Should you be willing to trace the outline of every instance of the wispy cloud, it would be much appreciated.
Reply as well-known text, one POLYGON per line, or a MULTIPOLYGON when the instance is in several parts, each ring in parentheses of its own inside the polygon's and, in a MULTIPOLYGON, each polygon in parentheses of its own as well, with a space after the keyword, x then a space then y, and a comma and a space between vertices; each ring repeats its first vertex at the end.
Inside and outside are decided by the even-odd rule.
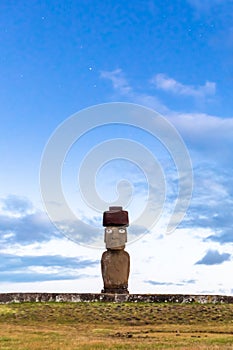
MULTIPOLYGON (((167 109, 165 113, 166 117, 175 126, 182 136, 187 146, 192 153, 192 159, 194 168, 195 182, 192 201, 186 218, 182 223, 182 227, 196 228, 200 227, 211 230, 212 234, 208 237, 202 238, 206 241, 218 242, 222 244, 226 243, 233 242, 232 226, 233 216, 230 210, 232 206, 232 198, 233 188, 231 178, 232 171, 231 166, 233 159, 232 151, 233 143, 233 118, 223 118, 203 113, 189 113, 175 112, 167 109)), ((122 89, 121 86, 125 87, 130 85, 121 70, 116 70, 109 73, 108 78, 115 79, 119 83, 112 86, 119 95, 124 92, 127 101, 139 103, 139 99, 143 105, 147 105, 148 100, 154 104, 153 108, 156 108, 156 95, 154 100, 152 95, 141 94, 132 87, 129 89, 122 89)), ((163 84, 168 83, 168 89, 172 89, 172 87, 180 93, 197 96, 215 92, 215 87, 206 85, 199 87, 186 86, 172 79, 163 77, 163 84)), ((168 174, 168 168, 165 173, 168 174)))
POLYGON ((144 282, 147 283, 148 283, 152 285, 165 286, 183 286, 187 284, 194 284, 196 281, 192 279, 190 280, 184 280, 180 282, 175 283, 173 282, 166 282, 156 281, 150 280, 144 282))
POLYGON ((207 81, 203 86, 196 86, 182 84, 182 83, 164 74, 159 73, 161 74, 156 74, 152 79, 151 81, 155 86, 158 89, 175 94, 176 95, 184 96, 188 96, 202 98, 206 96, 214 95, 216 91, 216 83, 207 81))
POLYGON ((192 200, 188 212, 187 219, 182 222, 181 227, 188 227, 192 229, 199 228, 210 229, 212 233, 207 237, 203 238, 204 242, 217 242, 221 244, 233 242, 233 233, 232 228, 233 218, 232 209, 233 201, 232 197, 233 189, 231 178, 232 176, 232 172, 230 168, 225 167, 224 171, 216 165, 217 163, 217 158, 214 164, 208 163, 207 159, 204 161, 200 161, 199 165, 194 167, 196 185, 194 188, 192 200))
MULTIPOLYGON (((229 220, 228 220, 231 226, 226 227, 222 227, 224 225, 221 225, 221 228, 216 234, 208 236, 205 240, 206 241, 211 241, 221 243, 219 244, 232 243, 233 241, 233 237, 232 222, 232 218, 231 216, 229 220)), ((226 214, 225 216, 227 216, 226 214)), ((224 222, 223 220, 222 222, 224 222)))
POLYGON ((153 285, 164 286, 182 286, 185 284, 181 283, 165 282, 154 281, 152 280, 148 280, 143 282, 153 285))
POLYGON ((127 99, 128 102, 136 103, 144 105, 150 108, 154 108, 161 113, 168 113, 168 108, 163 104, 161 102, 155 95, 152 95, 135 91, 126 78, 123 71, 121 69, 117 69, 112 71, 102 71, 100 74, 100 78, 110 80, 112 84, 114 91, 118 95, 114 97, 127 99))
MULTIPOLYGON (((77 251, 66 251, 64 248, 67 240, 63 236, 50 221, 47 215, 33 206, 33 205, 27 198, 15 195, 11 195, 0 199, 0 242, 1 246, 0 265, 0 281, 8 283, 53 281, 79 279, 87 276, 86 274, 90 273, 90 269, 95 268, 99 261, 95 259, 88 259, 84 257, 77 257, 77 251), (51 246, 53 241, 57 243, 63 242, 62 248, 59 254, 56 244, 56 253, 47 246, 51 246)), ((85 230, 82 234, 86 234, 85 230)))
POLYGON ((84 242, 90 244, 97 238, 99 230, 94 227, 91 227, 85 224, 85 222, 93 223, 92 219, 84 216, 83 221, 77 219, 75 222, 70 222, 70 227, 73 229, 74 235, 66 234, 65 228, 61 233, 50 221, 46 213, 34 207, 32 203, 26 198, 25 198, 12 195, 5 198, 0 199, 0 242, 2 245, 6 245, 18 243, 24 245, 36 242, 45 242, 57 237, 61 237, 62 233, 68 237, 79 242, 84 242))
MULTIPOLYGON (((153 95, 142 93, 138 91, 130 85, 126 78, 124 72, 120 69, 107 72, 101 77, 103 78, 112 80, 113 85, 113 89, 116 94, 115 98, 119 98, 123 97, 127 102, 138 103, 154 109, 164 114, 171 123, 177 128, 187 145, 187 146, 199 151, 200 150, 203 156, 210 156, 222 162, 225 160, 229 163, 230 156, 232 160, 232 153, 231 151, 233 143, 232 135, 233 133, 233 118, 223 118, 205 113, 192 113, 180 112, 169 110, 167 106, 163 105, 156 95, 156 93, 153 95)), ((174 79, 163 76, 162 80, 167 89, 173 89, 178 93, 195 97, 203 96, 204 97, 208 94, 215 94, 215 83, 207 83, 203 86, 194 87, 185 85, 175 81, 174 79)), ((160 73, 155 76, 160 76, 160 73)), ((145 85, 145 91, 147 88, 145 85)))
POLYGON ((8 254, 1 254, 0 259, 0 280, 3 282, 31 282, 61 280, 77 279, 84 276, 82 271, 86 268, 90 267, 94 267, 100 262, 92 260, 84 260, 76 258, 64 257, 58 255, 52 256, 47 255, 41 256, 20 256, 8 254))
POLYGON ((27 214, 22 215, 16 217, 11 215, 3 214, 0 215, 0 224, 1 242, 9 244, 15 242, 20 242, 21 244, 25 244, 33 242, 47 241, 58 234, 55 228, 50 222, 46 214, 40 211, 35 212, 37 213, 27 214))
POLYGON ((12 214, 12 215, 16 214, 25 214, 33 210, 33 206, 32 204, 27 198, 19 196, 14 195, 10 195, 8 196, 2 200, 2 210, 5 212, 12 214))
POLYGON ((208 250, 204 257, 198 261, 197 260, 196 265, 200 264, 207 265, 212 265, 221 264, 226 261, 228 261, 231 259, 231 255, 228 253, 224 253, 220 254, 217 250, 208 250))
POLYGON ((113 88, 117 90, 123 95, 127 95, 131 93, 132 91, 132 89, 128 82, 124 76, 121 69, 115 69, 117 70, 109 71, 102 71, 100 75, 101 78, 107 79, 111 81, 113 85, 113 88))

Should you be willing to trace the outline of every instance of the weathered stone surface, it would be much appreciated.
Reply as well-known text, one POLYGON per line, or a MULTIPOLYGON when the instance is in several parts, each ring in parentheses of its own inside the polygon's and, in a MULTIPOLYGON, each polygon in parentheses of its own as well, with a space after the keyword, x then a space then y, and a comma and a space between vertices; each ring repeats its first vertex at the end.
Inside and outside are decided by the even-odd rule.
POLYGON ((123 250, 108 250, 103 253, 101 261, 101 266, 102 274, 104 285, 103 293, 128 293, 128 281, 130 266, 130 258, 128 253, 123 250))
POLYGON ((171 303, 194 303, 194 302, 202 304, 209 303, 215 304, 218 303, 222 303, 233 304, 233 296, 219 295, 204 295, 182 294, 119 294, 85 293, 0 293, 0 304, 16 303, 29 302, 129 302, 164 303, 164 302, 171 303))
POLYGON ((103 215, 103 226, 107 227, 108 226, 127 226, 129 225, 128 212, 123 210, 112 210, 108 211, 105 211, 103 215))
POLYGON ((106 244, 106 248, 114 250, 118 250, 123 249, 125 248, 125 244, 127 240, 127 231, 126 227, 121 227, 123 226, 118 227, 114 226, 109 226, 105 228, 105 236, 104 240, 106 244))
POLYGON ((110 206, 109 209, 109 211, 119 211, 123 210, 123 207, 121 206, 110 206))

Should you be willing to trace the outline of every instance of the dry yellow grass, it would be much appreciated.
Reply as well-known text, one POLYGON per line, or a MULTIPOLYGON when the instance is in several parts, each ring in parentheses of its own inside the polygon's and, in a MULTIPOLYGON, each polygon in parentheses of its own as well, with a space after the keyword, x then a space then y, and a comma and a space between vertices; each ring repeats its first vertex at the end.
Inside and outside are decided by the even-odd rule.
POLYGON ((100 350, 121 349, 199 349, 233 349, 233 305, 227 304, 218 305, 182 304, 146 304, 124 303, 120 304, 108 303, 32 303, 0 305, 0 349, 32 350, 45 349, 57 350, 92 349, 100 350))

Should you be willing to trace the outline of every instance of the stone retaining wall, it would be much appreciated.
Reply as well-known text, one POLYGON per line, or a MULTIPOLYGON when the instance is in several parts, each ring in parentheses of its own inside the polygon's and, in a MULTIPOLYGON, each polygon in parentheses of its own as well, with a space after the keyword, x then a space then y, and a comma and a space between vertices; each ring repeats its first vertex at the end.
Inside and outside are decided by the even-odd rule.
POLYGON ((139 302, 162 303, 166 302, 171 303, 191 303, 195 302, 204 304, 205 303, 233 303, 233 296, 213 295, 194 295, 172 294, 106 294, 96 293, 98 294, 90 293, 0 293, 0 303, 3 304, 11 303, 34 302, 139 302))

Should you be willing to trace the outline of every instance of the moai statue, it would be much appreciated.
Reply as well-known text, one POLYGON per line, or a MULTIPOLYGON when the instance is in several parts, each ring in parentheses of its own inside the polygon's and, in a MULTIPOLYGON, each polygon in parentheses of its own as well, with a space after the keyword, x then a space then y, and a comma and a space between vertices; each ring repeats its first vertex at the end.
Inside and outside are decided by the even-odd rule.
POLYGON ((128 212, 117 206, 118 207, 110 207, 109 211, 105 211, 103 215, 103 225, 105 228, 105 242, 107 250, 103 253, 101 261, 101 267, 104 286, 102 293, 114 293, 123 294, 128 293, 128 281, 130 265, 130 258, 128 253, 124 251, 125 245, 127 241, 127 227, 129 223, 128 218, 128 212))

